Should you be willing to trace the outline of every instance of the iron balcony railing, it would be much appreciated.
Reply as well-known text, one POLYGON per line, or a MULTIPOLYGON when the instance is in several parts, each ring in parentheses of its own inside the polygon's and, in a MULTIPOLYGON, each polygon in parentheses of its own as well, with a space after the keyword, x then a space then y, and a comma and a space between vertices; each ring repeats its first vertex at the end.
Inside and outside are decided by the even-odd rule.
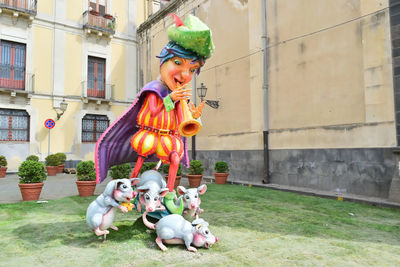
POLYGON ((98 32, 104 33, 108 35, 114 35, 115 33, 115 28, 116 24, 115 17, 114 17, 107 15, 102 16, 92 11, 85 11, 83 14, 83 28, 91 30, 94 30, 98 32))
POLYGON ((82 84, 82 97, 85 98, 97 98, 107 100, 112 100, 114 85, 112 84, 105 84, 97 81, 83 81, 82 84))
POLYGON ((0 8, 8 9, 28 14, 32 15, 36 15, 37 13, 37 0, 0 0, 0 8))

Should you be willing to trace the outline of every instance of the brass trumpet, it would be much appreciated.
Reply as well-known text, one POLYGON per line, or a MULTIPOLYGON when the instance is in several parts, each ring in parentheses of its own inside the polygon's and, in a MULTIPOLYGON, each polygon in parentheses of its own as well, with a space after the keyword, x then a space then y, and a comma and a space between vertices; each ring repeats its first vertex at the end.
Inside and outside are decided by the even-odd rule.
MULTIPOLYGON (((200 122, 194 119, 193 118, 192 114, 190 111, 188 104, 186 100, 180 100, 180 102, 182 109, 183 115, 183 119, 182 123, 178 126, 178 131, 181 136, 186 137, 190 137, 195 135, 200 131, 201 127, 201 126, 200 122)), ((183 88, 187 85, 184 85, 179 87, 176 89, 178 90, 183 88)))
POLYGON ((184 100, 180 100, 181 106, 182 106, 183 116, 183 120, 181 124, 179 124, 178 129, 180 135, 184 137, 190 137, 195 135, 200 131, 201 127, 201 126, 200 122, 194 119, 189 109, 189 107, 186 101, 184 100))

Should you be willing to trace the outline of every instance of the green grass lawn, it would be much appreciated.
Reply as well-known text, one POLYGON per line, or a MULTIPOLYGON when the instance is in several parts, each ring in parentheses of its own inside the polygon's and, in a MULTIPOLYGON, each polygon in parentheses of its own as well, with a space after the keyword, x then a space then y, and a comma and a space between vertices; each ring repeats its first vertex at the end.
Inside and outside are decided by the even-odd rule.
POLYGON ((136 211, 125 214, 119 212, 114 224, 120 228, 118 232, 111 230, 106 242, 89 230, 85 220, 86 208, 94 198, 69 197, 42 204, 31 202, 0 205, 0 266, 134 266, 138 265, 151 266, 211 266, 244 266, 296 266, 300 265, 315 266, 400 266, 400 210, 376 207, 357 203, 345 202, 265 189, 232 185, 219 185, 211 184, 202 199, 202 207, 205 211, 201 216, 210 223, 210 229, 220 240, 210 249, 199 249, 197 253, 188 252, 182 245, 167 245, 169 250, 163 253, 155 243, 155 233, 144 226, 136 211))

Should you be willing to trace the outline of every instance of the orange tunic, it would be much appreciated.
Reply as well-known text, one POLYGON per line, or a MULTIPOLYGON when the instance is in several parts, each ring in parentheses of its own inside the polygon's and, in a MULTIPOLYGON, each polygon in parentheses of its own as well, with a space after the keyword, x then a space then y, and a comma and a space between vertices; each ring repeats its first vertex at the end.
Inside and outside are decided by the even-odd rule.
POLYGON ((146 157, 156 152, 157 157, 162 160, 163 163, 169 163, 169 157, 172 151, 177 152, 181 160, 184 153, 184 146, 180 136, 177 130, 181 120, 180 120, 177 112, 180 107, 180 104, 175 105, 174 109, 168 112, 166 110, 163 103, 163 100, 158 97, 157 98, 156 106, 163 106, 160 112, 153 117, 151 114, 149 104, 149 95, 147 95, 137 117, 137 125, 142 128, 131 138, 131 147, 141 156, 146 157))

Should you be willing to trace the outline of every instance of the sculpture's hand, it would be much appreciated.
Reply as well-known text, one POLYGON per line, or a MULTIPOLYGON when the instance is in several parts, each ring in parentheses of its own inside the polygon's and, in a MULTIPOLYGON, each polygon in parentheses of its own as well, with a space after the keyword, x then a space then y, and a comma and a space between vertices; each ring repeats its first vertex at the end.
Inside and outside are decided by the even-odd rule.
POLYGON ((119 208, 122 212, 127 213, 128 212, 128 208, 124 206, 120 205, 119 208))
POLYGON ((191 95, 190 91, 192 91, 192 89, 184 89, 184 87, 180 88, 175 89, 173 92, 172 91, 169 95, 173 102, 175 102, 181 100, 187 100, 191 95))
POLYGON ((191 109, 192 115, 194 119, 198 119, 202 114, 202 110, 205 104, 205 101, 201 102, 198 106, 199 107, 195 107, 193 103, 189 103, 191 104, 191 109))

